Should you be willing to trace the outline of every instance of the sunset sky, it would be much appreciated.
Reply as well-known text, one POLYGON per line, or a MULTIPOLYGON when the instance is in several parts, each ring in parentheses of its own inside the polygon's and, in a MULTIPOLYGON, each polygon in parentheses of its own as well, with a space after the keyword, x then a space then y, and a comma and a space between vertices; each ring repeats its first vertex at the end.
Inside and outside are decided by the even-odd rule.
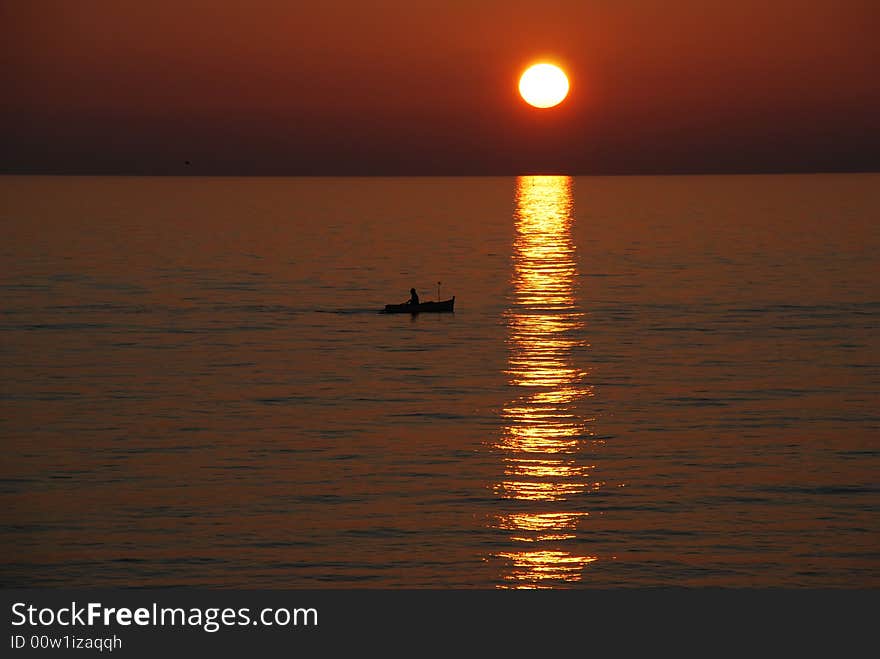
POLYGON ((867 171, 880 169, 880 4, 875 0, 531 0, 327 0, 323 2, 208 0, 0 0, 2 103, 0 107, 0 173, 265 174, 509 174, 551 172, 575 174, 808 171, 867 171), (517 93, 517 80, 526 66, 543 58, 561 65, 570 76, 571 93, 559 107, 541 110, 526 105, 517 93))

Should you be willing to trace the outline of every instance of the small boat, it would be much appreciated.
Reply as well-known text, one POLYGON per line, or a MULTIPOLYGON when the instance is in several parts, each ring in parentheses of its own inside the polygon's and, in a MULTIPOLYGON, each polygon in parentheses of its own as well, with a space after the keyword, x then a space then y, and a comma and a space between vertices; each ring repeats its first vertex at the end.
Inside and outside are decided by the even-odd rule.
POLYGON ((428 301, 417 304, 404 303, 400 304, 388 304, 381 313, 410 313, 412 314, 426 312, 453 312, 454 308, 455 296, 450 299, 441 301, 428 301))

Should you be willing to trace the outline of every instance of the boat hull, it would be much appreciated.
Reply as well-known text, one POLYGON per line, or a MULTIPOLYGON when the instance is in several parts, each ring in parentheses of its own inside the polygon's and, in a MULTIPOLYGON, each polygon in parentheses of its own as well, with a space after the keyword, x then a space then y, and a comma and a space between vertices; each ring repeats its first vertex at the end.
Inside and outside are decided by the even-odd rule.
POLYGON ((408 313, 413 314, 431 312, 454 312, 454 307, 455 297, 450 299, 441 301, 431 301, 425 302, 415 305, 407 303, 401 304, 388 304, 381 313, 408 313))

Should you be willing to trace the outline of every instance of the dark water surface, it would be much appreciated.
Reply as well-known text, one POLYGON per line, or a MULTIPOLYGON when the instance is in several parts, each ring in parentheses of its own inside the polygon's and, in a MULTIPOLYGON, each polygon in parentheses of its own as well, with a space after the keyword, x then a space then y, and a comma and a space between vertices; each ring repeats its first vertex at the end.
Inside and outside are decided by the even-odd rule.
POLYGON ((2 586, 448 587, 731 586, 880 587, 880 285, 880 175, 828 176, 423 178, 393 179, 0 178, 0 367, 2 586), (384 303, 404 301, 414 285, 424 301, 438 296, 456 296, 456 314, 381 315, 384 303))

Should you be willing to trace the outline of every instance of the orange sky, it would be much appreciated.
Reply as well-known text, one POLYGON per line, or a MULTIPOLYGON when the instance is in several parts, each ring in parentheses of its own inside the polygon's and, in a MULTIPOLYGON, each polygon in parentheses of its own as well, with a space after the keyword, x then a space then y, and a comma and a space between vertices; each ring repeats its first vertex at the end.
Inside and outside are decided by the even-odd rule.
POLYGON ((879 4, 874 0, 737 0, 603 0, 519 2, 513 0, 327 1, 319 3, 259 1, 0 0, 4 39, 0 59, 4 99, 0 113, 0 172, 279 174, 453 174, 558 171, 568 173, 654 173, 692 171, 798 171, 875 170, 880 168, 879 4), (551 111, 530 109, 517 97, 516 81, 524 65, 541 56, 552 57, 569 71, 573 90, 563 105, 551 111))

